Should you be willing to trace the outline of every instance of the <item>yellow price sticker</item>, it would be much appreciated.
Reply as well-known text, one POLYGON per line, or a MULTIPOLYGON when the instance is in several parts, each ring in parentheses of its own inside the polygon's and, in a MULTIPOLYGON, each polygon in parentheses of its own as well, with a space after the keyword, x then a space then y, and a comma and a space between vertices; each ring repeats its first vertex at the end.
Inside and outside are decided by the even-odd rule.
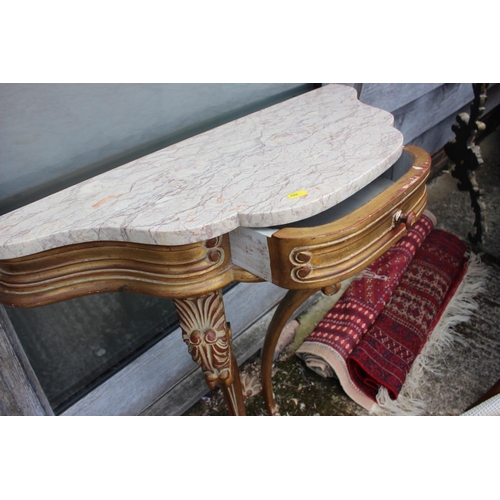
POLYGON ((301 190, 294 192, 287 195, 288 198, 293 199, 297 198, 302 197, 308 194, 309 193, 305 190, 301 190))

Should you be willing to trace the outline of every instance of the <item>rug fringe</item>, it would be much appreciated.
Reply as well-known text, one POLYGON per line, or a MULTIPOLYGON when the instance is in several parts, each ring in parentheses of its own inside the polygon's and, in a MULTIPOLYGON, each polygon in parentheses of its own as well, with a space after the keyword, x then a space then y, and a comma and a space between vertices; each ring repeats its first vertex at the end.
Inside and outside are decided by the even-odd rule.
POLYGON ((392 401, 386 388, 380 388, 377 397, 377 403, 372 408, 370 413, 376 415, 422 415, 426 409, 426 402, 420 397, 420 391, 427 373, 440 374, 440 362, 443 351, 455 342, 459 342, 467 346, 476 342, 472 339, 467 339, 455 330, 455 326, 463 322, 467 322, 478 308, 475 296, 485 290, 485 282, 487 275, 487 269, 482 263, 478 255, 470 254, 467 270, 454 295, 448 304, 445 311, 430 335, 422 350, 415 360, 397 399, 392 401))

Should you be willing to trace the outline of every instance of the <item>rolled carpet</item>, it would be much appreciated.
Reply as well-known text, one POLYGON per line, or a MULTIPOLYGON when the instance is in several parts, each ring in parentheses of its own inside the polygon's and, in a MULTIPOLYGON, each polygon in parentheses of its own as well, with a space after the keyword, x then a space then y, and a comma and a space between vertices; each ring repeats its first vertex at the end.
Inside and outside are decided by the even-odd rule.
POLYGON ((355 385, 374 402, 381 386, 386 388, 391 398, 396 400, 405 381, 410 368, 426 342, 428 336, 460 282, 467 268, 466 244, 452 234, 435 228, 427 237, 404 273, 401 280, 376 320, 353 350, 347 361, 349 373, 355 385))
POLYGON ((347 394, 356 402, 371 412, 382 414, 422 414, 425 410, 425 401, 419 399, 423 372, 439 369, 440 354, 456 337, 452 326, 468 319, 477 306, 473 298, 482 288, 485 272, 476 255, 468 257, 466 244, 450 233, 435 229, 432 213, 421 217, 404 238, 378 259, 352 283, 344 295, 332 308, 296 352, 305 361, 306 365, 324 377, 336 376, 347 394))
POLYGON ((404 273, 418 250, 435 225, 435 217, 429 212, 425 212, 406 235, 376 260, 354 280, 342 297, 333 307, 295 353, 305 361, 306 365, 324 377, 337 376, 346 393, 361 406, 370 409, 375 402, 353 382, 347 368, 346 361, 380 313, 400 281, 404 273))

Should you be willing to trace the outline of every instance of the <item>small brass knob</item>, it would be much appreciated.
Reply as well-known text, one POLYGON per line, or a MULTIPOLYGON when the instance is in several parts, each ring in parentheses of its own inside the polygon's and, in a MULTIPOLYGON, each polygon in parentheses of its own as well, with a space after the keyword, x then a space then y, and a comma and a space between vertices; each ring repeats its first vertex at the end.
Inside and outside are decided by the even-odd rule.
POLYGON ((409 212, 408 214, 403 214, 402 210, 398 210, 393 216, 393 220, 394 226, 400 223, 404 223, 406 227, 407 230, 411 229, 411 228, 416 220, 416 215, 414 211, 409 212))

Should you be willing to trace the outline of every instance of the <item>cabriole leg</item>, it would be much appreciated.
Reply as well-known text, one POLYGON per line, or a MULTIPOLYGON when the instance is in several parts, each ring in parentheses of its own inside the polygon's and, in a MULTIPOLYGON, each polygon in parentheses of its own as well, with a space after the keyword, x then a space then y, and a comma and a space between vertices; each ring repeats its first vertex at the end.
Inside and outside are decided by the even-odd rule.
POLYGON ((202 368, 207 385, 213 390, 217 385, 221 386, 230 415, 246 415, 237 362, 232 350, 232 338, 230 326, 226 321, 221 289, 208 294, 192 298, 173 300, 176 309, 182 331, 182 336, 194 361, 202 368))
POLYGON ((318 290, 291 290, 286 295, 278 307, 272 319, 268 329, 264 343, 262 355, 261 378, 265 403, 269 415, 278 415, 279 409, 276 404, 272 388, 272 382, 271 377, 274 352, 281 333, 286 324, 294 312, 311 296, 318 290))

